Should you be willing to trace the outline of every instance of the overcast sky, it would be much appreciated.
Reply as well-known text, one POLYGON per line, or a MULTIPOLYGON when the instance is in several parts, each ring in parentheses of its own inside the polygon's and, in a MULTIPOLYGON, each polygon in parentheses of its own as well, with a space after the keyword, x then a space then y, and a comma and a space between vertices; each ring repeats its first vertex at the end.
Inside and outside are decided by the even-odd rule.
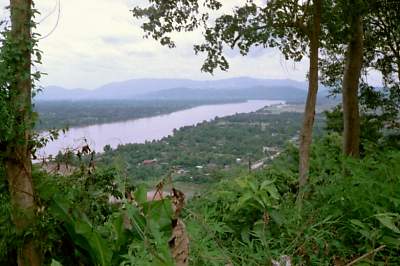
MULTIPOLYGON (((204 56, 195 56, 193 50, 193 44, 201 42, 201 32, 174 34, 178 48, 170 49, 163 47, 154 40, 142 38, 143 32, 140 27, 140 22, 134 19, 130 12, 134 5, 143 4, 145 0, 61 0, 61 10, 58 25, 50 36, 40 41, 40 49, 44 52, 42 70, 48 74, 41 81, 42 85, 57 85, 69 88, 86 88, 91 89, 106 83, 135 78, 179 78, 202 79, 215 79, 239 76, 246 76, 262 78, 286 78, 304 81, 308 66, 308 62, 295 63, 285 60, 278 51, 264 48, 254 49, 248 56, 243 57, 234 51, 228 52, 228 58, 231 66, 228 72, 217 71, 214 76, 200 71, 204 56)), ((51 13, 59 0, 41 0, 35 2, 41 15, 37 17, 37 21, 45 20, 39 24, 38 30, 44 37, 56 26, 58 12, 51 13)), ((229 11, 236 5, 246 0, 224 0, 224 11, 229 11)), ((8 18, 8 13, 3 9, 8 4, 8 0, 0 0, 0 19, 8 18)))

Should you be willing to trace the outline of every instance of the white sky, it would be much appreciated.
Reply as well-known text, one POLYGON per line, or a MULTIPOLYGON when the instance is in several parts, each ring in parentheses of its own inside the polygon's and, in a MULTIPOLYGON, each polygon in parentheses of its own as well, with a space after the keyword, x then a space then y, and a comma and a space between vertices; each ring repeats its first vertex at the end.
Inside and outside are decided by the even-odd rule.
MULTIPOLYGON (((278 51, 261 48, 253 51, 249 56, 243 57, 235 52, 229 52, 230 69, 226 72, 217 71, 214 76, 200 71, 204 56, 195 56, 193 50, 193 44, 201 42, 201 32, 175 34, 175 39, 178 47, 172 50, 162 46, 152 39, 142 39, 143 33, 140 27, 140 22, 134 19, 129 11, 133 6, 142 4, 145 0, 61 0, 61 12, 58 26, 50 36, 40 41, 40 49, 44 52, 41 70, 49 74, 42 79, 42 85, 56 85, 71 88, 87 88, 91 89, 110 82, 135 78, 179 78, 202 79, 215 79, 239 76, 246 76, 262 78, 286 78, 304 81, 308 66, 308 62, 295 63, 285 61, 278 51)), ((41 13, 37 20, 41 20, 53 10, 57 0, 41 0, 36 2, 37 8, 41 13)), ((55 12, 39 25, 38 32, 44 36, 52 30, 57 20, 57 12, 55 12)), ((3 8, 8 5, 9 0, 0 0, 0 19, 8 18, 8 14, 3 8)), ((224 0, 225 10, 229 10, 235 5, 245 2, 245 0, 224 0)))

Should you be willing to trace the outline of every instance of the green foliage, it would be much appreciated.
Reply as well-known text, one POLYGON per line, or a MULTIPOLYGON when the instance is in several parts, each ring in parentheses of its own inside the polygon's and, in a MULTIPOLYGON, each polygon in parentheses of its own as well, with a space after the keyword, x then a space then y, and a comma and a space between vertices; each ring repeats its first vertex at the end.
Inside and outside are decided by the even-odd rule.
MULTIPOLYGON (((132 180, 158 180, 169 173, 174 168, 184 172, 174 176, 174 180, 182 180, 200 183, 205 183, 215 180, 215 173, 222 169, 227 168, 231 169, 236 167, 247 168, 249 158, 252 162, 272 156, 262 148, 271 147, 280 150, 284 148, 288 139, 295 137, 300 127, 302 113, 284 112, 277 114, 270 113, 267 109, 249 114, 242 114, 216 119, 210 122, 184 127, 179 130, 174 131, 174 135, 166 137, 159 141, 148 142, 143 144, 132 144, 122 145, 112 150, 108 149, 104 154, 100 155, 97 163, 98 167, 112 165, 118 162, 132 180), (142 161, 157 158, 157 162, 151 165, 144 165, 142 161), (240 164, 235 160, 240 157, 240 164), (204 167, 199 170, 196 166, 204 167)), ((315 135, 320 133, 322 120, 321 116, 317 114, 315 135)))
POLYGON ((11 226, 12 225, 11 214, 11 208, 10 197, 8 193, 8 189, 6 183, 6 179, 4 169, 0 166, 0 237, 0 265, 7 265, 12 263, 9 258, 13 254, 18 243, 18 240, 16 236, 16 232, 15 227, 11 226))
MULTIPOLYGON (((19 69, 25 65, 31 65, 31 58, 27 59, 26 54, 30 54, 34 63, 41 64, 41 52, 37 46, 37 34, 33 33, 31 38, 12 38, 12 31, 6 24, 0 35, 0 118, 2 122, 0 126, 0 157, 4 156, 5 146, 17 138, 21 141, 20 137, 26 129, 32 129, 36 120, 30 102, 31 98, 36 92, 35 84, 40 78, 41 72, 37 71, 33 73, 26 72, 26 69, 19 69), (25 98, 23 93, 15 88, 15 84, 19 81, 27 81, 33 86, 25 98), (21 108, 26 111, 21 113, 21 108)), ((31 29, 35 28, 36 24, 33 20, 36 11, 34 7, 29 15, 32 18, 30 22, 31 29)))
POLYGON ((306 54, 311 16, 309 10, 313 10, 310 1, 304 4, 297 1, 269 1, 259 4, 252 0, 245 1, 240 5, 235 7, 231 13, 216 12, 223 6, 223 2, 212 0, 196 1, 176 0, 167 2, 160 0, 152 0, 147 7, 135 7, 132 11, 134 17, 146 19, 142 26, 146 38, 150 37, 171 48, 176 46, 170 35, 174 32, 192 31, 198 28, 203 28, 204 43, 194 45, 195 53, 204 52, 208 55, 202 67, 202 71, 213 73, 216 68, 226 71, 229 67, 229 63, 223 52, 226 48, 236 49, 243 55, 247 55, 252 47, 276 47, 281 50, 286 59, 292 59, 299 62, 306 54), (205 7, 201 10, 199 6, 205 7))
POLYGON ((77 172, 71 176, 49 175, 38 171, 35 175, 35 181, 43 210, 37 230, 40 243, 46 255, 47 260, 54 259, 63 265, 81 264, 88 265, 173 265, 168 243, 172 230, 172 205, 169 199, 159 201, 147 202, 147 192, 139 186, 133 194, 133 202, 124 197, 126 189, 123 181, 114 169, 103 170, 99 170, 93 173, 77 172), (120 200, 119 204, 113 205, 109 202, 110 195, 120 200))
MULTIPOLYGON (((399 137, 400 133, 400 126, 397 120, 398 120, 400 101, 394 97, 390 100, 387 99, 383 92, 382 93, 374 91, 371 87, 369 92, 365 92, 367 95, 361 95, 360 100, 363 103, 361 117, 361 134, 360 138, 361 142, 361 150, 365 155, 366 149, 375 149, 387 147, 400 147, 399 137)), ((335 132, 339 134, 343 133, 343 113, 341 105, 337 105, 334 109, 324 112, 326 119, 326 130, 329 132, 335 132)))
POLYGON ((337 263, 346 263, 382 245, 386 247, 362 261, 368 265, 396 265, 400 262, 397 255, 400 249, 400 217, 399 206, 400 198, 398 192, 400 188, 399 172, 400 153, 395 150, 388 150, 376 153, 369 153, 363 160, 345 159, 340 156, 341 143, 339 135, 332 134, 320 140, 313 146, 310 179, 302 206, 296 205, 297 188, 296 181, 297 173, 293 151, 287 151, 268 168, 258 173, 225 181, 203 196, 193 199, 186 220, 192 239, 192 265, 202 265, 207 261, 201 254, 212 254, 213 248, 219 251, 210 259, 214 265, 223 265, 229 263, 236 265, 262 265, 283 255, 291 256, 295 265, 331 265, 337 263))

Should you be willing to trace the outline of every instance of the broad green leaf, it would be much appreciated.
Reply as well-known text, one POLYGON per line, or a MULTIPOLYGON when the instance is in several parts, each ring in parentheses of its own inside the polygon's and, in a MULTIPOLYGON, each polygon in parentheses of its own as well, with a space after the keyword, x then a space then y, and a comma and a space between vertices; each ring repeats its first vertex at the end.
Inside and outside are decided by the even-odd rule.
POLYGON ((350 221, 352 224, 357 226, 363 229, 367 229, 366 228, 365 224, 360 221, 356 219, 351 219, 350 221))
POLYGON ((395 238, 388 236, 384 236, 381 241, 385 244, 389 246, 394 246, 392 247, 399 248, 400 246, 400 238, 395 238))
POLYGON ((56 260, 54 259, 52 259, 51 266, 62 266, 62 264, 56 260))
POLYGON ((144 238, 144 229, 146 225, 146 221, 144 217, 141 213, 139 209, 137 207, 133 206, 130 204, 129 203, 126 207, 128 216, 131 221, 132 221, 133 225, 133 229, 143 240, 144 238))
POLYGON ((147 218, 156 222, 157 222, 162 230, 169 229, 171 229, 171 222, 173 213, 171 200, 167 199, 163 199, 165 200, 160 200, 156 201, 146 202, 143 207, 145 215, 147 218))
POLYGON ((253 195, 249 193, 247 193, 245 194, 239 198, 237 205, 237 208, 241 208, 245 203, 253 198, 253 195))
POLYGON ((256 193, 258 191, 258 187, 255 185, 257 184, 255 184, 251 181, 249 181, 248 184, 253 193, 256 193))
POLYGON ((268 186, 269 186, 275 182, 270 180, 265 180, 261 185, 261 187, 260 187, 262 190, 266 188, 268 186))
POLYGON ((254 197, 253 197, 258 204, 260 205, 259 208, 259 209, 264 210, 269 205, 270 201, 267 199, 269 198, 264 196, 266 195, 257 196, 259 195, 254 195, 254 197))
POLYGON ((99 233, 95 230, 88 224, 82 221, 76 221, 75 226, 75 233, 82 236, 86 239, 89 246, 89 251, 87 245, 81 247, 88 250, 93 260, 98 262, 99 265, 106 266, 111 264, 112 256, 113 255, 111 250, 108 246, 106 241, 101 237, 99 233))
POLYGON ((398 227, 394 224, 393 217, 392 217, 388 215, 383 215, 385 216, 376 216, 376 217, 379 221, 381 224, 390 229, 394 232, 400 234, 400 231, 398 227))
POLYGON ((145 204, 143 203, 147 202, 147 191, 143 185, 140 185, 134 193, 133 192, 135 200, 140 204, 145 204))
POLYGON ((278 191, 274 185, 269 185, 271 186, 267 186, 266 188, 271 197, 277 200, 279 200, 280 196, 278 191))

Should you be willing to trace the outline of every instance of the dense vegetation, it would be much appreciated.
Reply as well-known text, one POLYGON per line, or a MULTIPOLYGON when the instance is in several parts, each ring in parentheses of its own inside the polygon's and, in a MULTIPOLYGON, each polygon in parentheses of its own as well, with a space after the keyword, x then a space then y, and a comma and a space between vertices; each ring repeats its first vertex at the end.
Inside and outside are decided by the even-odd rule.
POLYGON ((229 101, 219 100, 209 100, 205 101, 197 100, 180 101, 174 100, 107 100, 100 100, 96 101, 40 101, 36 103, 35 110, 39 115, 40 119, 36 125, 37 130, 53 129, 54 128, 59 129, 69 127, 84 126, 89 125, 128 120, 164 114, 201 105, 223 103, 229 101))
MULTIPOLYGON (((263 170, 248 173, 244 165, 240 172, 227 171, 225 177, 211 171, 208 189, 190 200, 182 215, 190 240, 189 265, 268 265, 273 259, 278 260, 284 255, 290 257, 294 265, 344 265, 366 254, 360 265, 399 265, 398 254, 400 250, 399 173, 400 152, 382 137, 379 142, 364 141, 365 156, 359 160, 347 158, 341 155, 341 137, 333 132, 319 137, 312 149, 310 180, 306 187, 306 194, 301 206, 296 203, 298 190, 297 179, 298 172, 297 168, 298 154, 296 146, 288 142, 282 153, 263 170)), ((42 173, 38 168, 33 175, 38 192, 38 225, 29 231, 44 251, 47 264, 59 262, 63 265, 174 265, 168 245, 172 232, 171 222, 174 218, 170 200, 146 202, 146 191, 137 178, 132 178, 121 168, 117 160, 106 169, 102 167, 93 169, 90 161, 83 160, 75 173, 67 176, 42 173), (109 205, 109 195, 121 198, 122 202, 116 205, 109 205), (126 191, 134 191, 131 195, 126 191)), ((12 255, 19 242, 10 222, 10 205, 7 193, 1 193, 1 213, 1 264, 12 264, 12 255)), ((279 119, 279 115, 252 114, 239 115, 209 123, 210 128, 223 121, 240 122, 245 117, 250 124, 259 119, 279 119)), ((176 136, 185 136, 187 130, 191 130, 192 141, 196 142, 206 126, 202 124, 197 127, 176 132, 176 136), (194 134, 198 128, 200 135, 194 134)), ((156 188, 161 189, 174 181, 166 177, 156 188)), ((295 114, 283 113, 281 119, 296 118, 295 114)), ((230 150, 229 146, 220 148, 230 150)))
POLYGON ((189 233, 193 239, 191 249, 191 265, 270 265, 271 259, 279 260, 284 255, 291 257, 293 265, 347 265, 354 260, 354 265, 396 265, 400 263, 398 255, 400 248, 400 222, 399 201, 400 153, 398 149, 384 148, 371 144, 368 154, 361 160, 345 158, 340 154, 341 140, 338 134, 328 134, 313 144, 310 177, 310 182, 306 187, 306 194, 302 206, 296 205, 297 191, 297 165, 298 155, 293 147, 289 149, 266 169, 253 174, 247 174, 228 180, 224 180, 210 191, 192 200, 186 212, 186 217, 189 233))
MULTIPOLYGON (((137 175, 131 178, 126 170, 127 157, 106 162, 96 168, 96 154, 84 145, 75 158, 72 174, 47 173, 30 161, 33 151, 47 142, 32 131, 38 118, 32 107, 34 84, 41 76, 31 66, 41 61, 33 17, 37 12, 30 1, 10 0, 10 24, 1 36, 0 65, 0 205, 0 265, 189 265, 346 265, 399 265, 400 241, 400 185, 399 118, 400 88, 399 1, 393 1, 293 0, 258 2, 248 0, 228 14, 215 14, 223 5, 217 0, 151 0, 148 7, 132 9, 134 16, 143 19, 143 28, 147 35, 170 47, 175 45, 169 33, 193 30, 200 27, 204 29, 204 43, 195 46, 196 52, 207 52, 203 70, 210 72, 217 68, 227 70, 229 65, 223 53, 225 47, 237 48, 245 56, 252 46, 277 47, 286 57, 299 61, 305 56, 310 56, 309 88, 299 145, 288 144, 284 151, 263 170, 250 173, 246 171, 228 172, 226 176, 210 172, 211 183, 206 192, 195 197, 184 208, 184 194, 173 188, 171 196, 163 196, 162 191, 174 182, 169 174, 156 185, 156 193, 148 195, 137 175), (319 78, 342 96, 342 106, 327 115, 327 131, 311 145, 315 113, 315 104, 319 78), (366 84, 370 68, 382 74, 383 88, 378 90, 366 84)), ((288 126, 268 120, 274 115, 257 113, 255 122, 248 116, 219 119, 208 128, 200 124, 200 136, 194 133, 196 128, 183 129, 172 146, 179 146, 182 141, 183 153, 189 154, 188 160, 180 160, 179 150, 172 150, 170 159, 174 164, 209 164, 213 159, 201 151, 206 149, 202 138, 216 142, 216 156, 220 150, 224 155, 245 156, 234 144, 218 134, 226 135, 238 143, 248 144, 237 147, 261 156, 260 149, 247 139, 254 135, 257 142, 268 145, 281 143, 278 137, 273 144, 261 139, 264 123, 270 123, 270 130, 297 132, 291 123, 294 114, 282 114, 282 122, 289 121, 288 126), (189 153, 198 147, 199 158, 189 153), (223 132, 222 128, 227 125, 230 132, 223 132)), ((228 156, 218 164, 225 164, 233 159, 228 156)), ((107 147, 105 158, 114 152, 107 147)), ((143 180, 147 173, 139 175, 143 180)))
POLYGON ((167 174, 172 170, 180 180, 192 180, 198 182, 210 181, 209 174, 214 171, 239 166, 247 168, 249 161, 254 162, 263 159, 268 162, 271 157, 284 148, 288 140, 297 139, 302 114, 285 112, 278 114, 270 114, 267 108, 254 113, 236 115, 217 119, 211 122, 204 122, 197 125, 185 127, 175 131, 173 136, 169 136, 159 141, 150 142, 143 144, 133 144, 121 145, 117 149, 105 148, 105 153, 101 155, 97 162, 97 166, 108 166, 118 162, 133 179, 147 180, 158 179, 167 174), (157 160, 149 165, 142 163, 147 160, 157 160))

